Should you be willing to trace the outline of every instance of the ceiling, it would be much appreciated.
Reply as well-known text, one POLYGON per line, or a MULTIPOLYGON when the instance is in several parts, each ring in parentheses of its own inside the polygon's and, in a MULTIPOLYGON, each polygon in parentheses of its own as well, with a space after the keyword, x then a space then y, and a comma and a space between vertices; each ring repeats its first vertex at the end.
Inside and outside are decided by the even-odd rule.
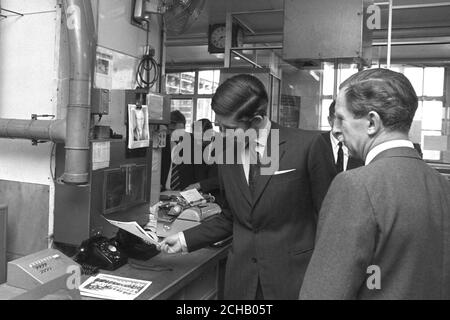
MULTIPOLYGON (((168 69, 183 66, 192 66, 192 68, 200 66, 223 66, 223 56, 219 56, 208 53, 207 42, 208 25, 218 23, 225 23, 227 13, 250 12, 265 10, 284 10, 284 0, 207 0, 200 16, 180 35, 168 34, 166 45, 166 65, 168 69)), ((430 39, 432 36, 436 44, 432 45, 413 45, 392 47, 393 59, 409 61, 436 61, 450 63, 450 5, 441 7, 412 9, 399 9, 393 10, 393 39, 430 39)), ((239 15, 240 20, 253 29, 256 34, 246 33, 246 43, 265 40, 282 45, 284 20, 283 12, 264 13, 239 15)), ((381 6, 381 30, 374 31, 374 43, 385 42, 387 37, 388 21, 388 11, 386 6, 381 6)), ((435 0, 394 0, 394 6, 421 4, 430 4, 440 2, 435 0)), ((386 55, 386 49, 378 45, 374 47, 374 56, 383 59, 386 55)), ((335 17, 334 13, 330 13, 330 18, 335 17)), ((294 0, 298 1, 315 1, 313 0, 294 0)))

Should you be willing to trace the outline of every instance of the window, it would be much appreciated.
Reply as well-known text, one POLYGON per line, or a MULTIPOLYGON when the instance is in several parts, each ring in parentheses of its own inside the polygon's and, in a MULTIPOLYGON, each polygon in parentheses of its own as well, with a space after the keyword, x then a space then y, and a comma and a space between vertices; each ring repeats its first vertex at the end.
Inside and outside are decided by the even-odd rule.
MULTIPOLYGON (((410 133, 411 140, 416 143, 420 143, 423 153, 424 159, 437 161, 442 160, 440 151, 428 150, 424 142, 424 136, 438 136, 442 135, 443 126, 442 125, 446 112, 444 105, 444 90, 445 68, 441 67, 415 67, 403 65, 396 65, 391 67, 392 70, 402 73, 409 79, 418 96, 419 104, 410 133)), ((320 130, 331 130, 327 120, 329 106, 336 94, 339 84, 358 71, 356 65, 340 64, 336 73, 334 63, 324 63, 321 81, 321 99, 319 123, 320 130)))
POLYGON ((166 77, 166 92, 170 94, 172 99, 171 110, 180 110, 185 116, 187 121, 186 126, 186 131, 192 132, 192 126, 195 121, 205 118, 209 119, 214 124, 215 116, 211 108, 211 100, 216 91, 220 81, 220 70, 203 70, 202 71, 173 73, 168 73, 166 77))

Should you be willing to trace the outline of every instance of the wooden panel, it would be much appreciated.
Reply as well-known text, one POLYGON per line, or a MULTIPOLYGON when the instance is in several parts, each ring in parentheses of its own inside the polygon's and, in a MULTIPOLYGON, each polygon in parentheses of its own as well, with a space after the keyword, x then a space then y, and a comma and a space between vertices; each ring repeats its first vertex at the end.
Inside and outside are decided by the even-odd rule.
POLYGON ((7 254, 8 252, 8 258, 27 255, 47 248, 48 244, 47 239, 48 235, 49 215, 49 186, 14 182, 0 180, 0 202, 8 205, 7 254))

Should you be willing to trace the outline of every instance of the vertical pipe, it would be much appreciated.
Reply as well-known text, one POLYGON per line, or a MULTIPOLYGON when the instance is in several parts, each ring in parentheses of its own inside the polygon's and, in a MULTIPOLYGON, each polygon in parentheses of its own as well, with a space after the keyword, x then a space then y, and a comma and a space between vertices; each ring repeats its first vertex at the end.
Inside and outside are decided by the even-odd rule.
POLYGON ((89 151, 90 105, 90 93, 93 74, 93 70, 96 45, 96 37, 93 12, 90 0, 63 0, 65 12, 67 17, 67 25, 69 41, 70 61, 69 102, 67 110, 67 129, 65 149, 66 153, 65 162, 65 171, 63 177, 64 183, 78 185, 86 184, 89 180, 89 151))
POLYGON ((8 207, 5 205, 0 204, 0 284, 2 284, 6 282, 7 278, 6 270, 7 262, 6 254, 7 248, 6 244, 7 238, 7 219, 8 207))
POLYGON ((388 32, 387 51, 387 68, 390 69, 391 65, 391 57, 392 37, 392 24, 393 4, 393 0, 389 0, 389 13, 388 32))

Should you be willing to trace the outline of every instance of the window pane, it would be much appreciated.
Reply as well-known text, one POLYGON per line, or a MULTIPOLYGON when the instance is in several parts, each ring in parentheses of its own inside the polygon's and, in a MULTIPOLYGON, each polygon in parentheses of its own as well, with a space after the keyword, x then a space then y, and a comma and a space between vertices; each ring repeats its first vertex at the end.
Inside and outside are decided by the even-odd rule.
POLYGON ((167 74, 166 79, 166 90, 167 94, 179 94, 180 92, 180 75, 179 73, 175 73, 173 74, 167 74))
POLYGON ((422 121, 423 115, 423 101, 418 101, 418 107, 416 111, 415 116, 413 120, 416 121, 422 121))
POLYGON ((214 74, 213 89, 213 94, 215 93, 219 85, 220 81, 220 77, 221 73, 220 70, 214 70, 214 74))
POLYGON ((178 99, 172 99, 171 102, 171 111, 178 110, 183 113, 183 114, 186 118, 186 131, 191 132, 193 120, 193 100, 191 99, 184 99, 186 100, 178 99))
POLYGON ((424 96, 443 96, 444 78, 444 68, 434 67, 426 67, 424 73, 424 96))
POLYGON ((218 70, 208 70, 206 71, 201 71, 200 70, 199 75, 198 94, 208 94, 210 95, 214 94, 219 84, 220 76, 220 71, 218 70))
POLYGON ((195 72, 187 72, 181 74, 181 94, 194 94, 195 84, 195 72))
POLYGON ((200 71, 199 74, 199 82, 198 93, 201 94, 211 94, 213 93, 214 81, 214 72, 213 70, 209 70, 207 71, 200 71))
POLYGON ((348 65, 344 64, 342 64, 341 66, 340 64, 339 74, 338 78, 339 76, 338 86, 352 75, 358 72, 358 70, 355 64, 348 65))
POLYGON ((422 127, 423 130, 435 130, 442 131, 443 107, 441 101, 424 101, 423 104, 422 127))
POLYGON ((204 118, 208 119, 213 122, 213 112, 211 108, 211 99, 198 99, 197 102, 197 120, 203 119, 204 118))
POLYGON ((330 63, 324 63, 323 78, 323 95, 328 95, 332 96, 334 93, 334 65, 330 63))
POLYGON ((423 94, 423 68, 407 67, 404 70, 404 74, 409 80, 413 86, 416 92, 417 97, 418 96, 422 96, 423 94))
POLYGON ((427 136, 440 136, 442 135, 441 131, 422 131, 422 140, 423 158, 426 160, 440 160, 441 158, 441 152, 439 151, 424 150, 424 137, 427 136))
POLYGON ((331 130, 331 128, 328 122, 329 108, 333 100, 331 99, 324 99, 322 100, 321 109, 321 121, 320 130, 327 131, 327 130, 331 130))

